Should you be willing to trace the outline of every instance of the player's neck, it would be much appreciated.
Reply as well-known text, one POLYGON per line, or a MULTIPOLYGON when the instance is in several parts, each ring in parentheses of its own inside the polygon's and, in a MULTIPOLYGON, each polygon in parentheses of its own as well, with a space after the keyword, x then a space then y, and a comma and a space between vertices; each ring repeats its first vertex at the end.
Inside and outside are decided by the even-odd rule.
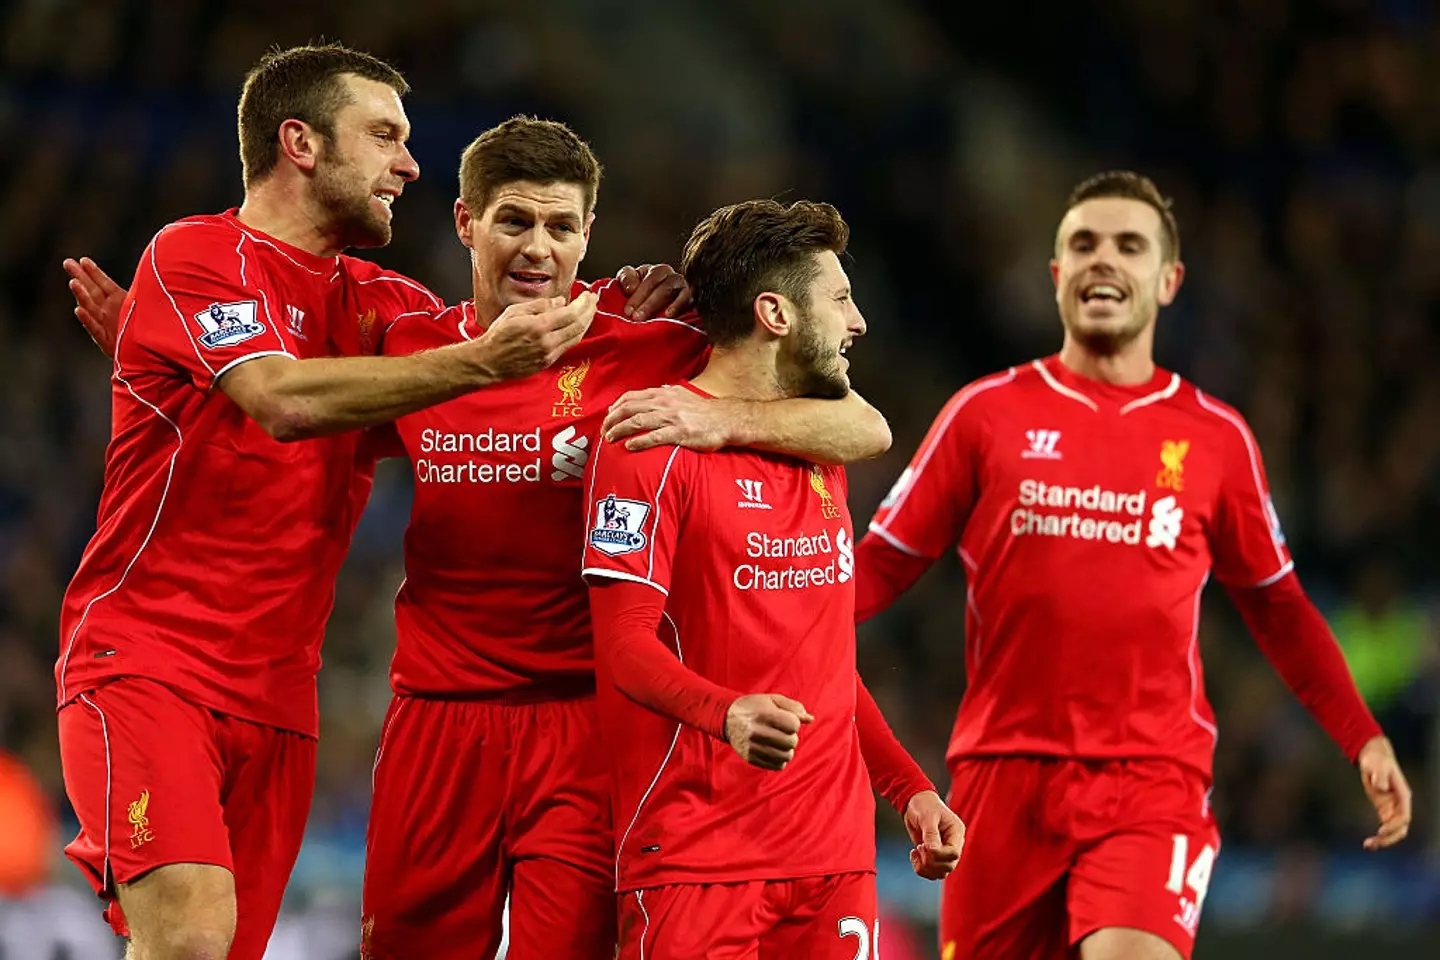
POLYGON ((1151 341, 1146 337, 1140 337, 1114 354, 1097 354, 1067 335, 1059 356, 1062 365, 1077 375, 1115 386, 1132 386, 1146 383, 1154 377, 1156 368, 1151 341))
POLYGON ((775 368, 775 351, 764 345, 745 342, 734 347, 715 350, 705 368, 691 381, 698 389, 718 398, 764 401, 783 399, 786 395, 780 385, 775 368))
POLYGON ((338 237, 328 226, 328 220, 309 197, 292 185, 286 185, 279 176, 272 176, 260 184, 247 188, 245 199, 237 214, 241 222, 282 242, 319 257, 333 257, 344 251, 338 237))

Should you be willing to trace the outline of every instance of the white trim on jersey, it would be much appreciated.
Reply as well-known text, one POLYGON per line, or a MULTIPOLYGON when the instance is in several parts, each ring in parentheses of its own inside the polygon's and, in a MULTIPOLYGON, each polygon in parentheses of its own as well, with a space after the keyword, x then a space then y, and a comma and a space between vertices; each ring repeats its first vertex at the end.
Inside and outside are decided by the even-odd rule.
MULTIPOLYGON (((274 242, 262 236, 255 234, 237 219, 234 223, 238 231, 253 243, 261 244, 268 246, 296 266, 317 277, 325 276, 322 272, 311 268, 296 260, 274 242)), ((339 272, 340 259, 338 255, 333 258, 334 268, 326 282, 332 281, 339 272)))
POLYGON ((979 574, 978 564, 962 545, 957 551, 960 560, 967 570, 966 583, 966 602, 967 608, 975 617, 978 630, 973 640, 974 658, 977 669, 980 662, 981 643, 984 636, 984 621, 975 598, 974 587, 979 574))
POLYGON ((627 317, 607 311, 597 310, 596 314, 614 318, 622 322, 637 325, 656 323, 668 323, 681 326, 704 337, 705 331, 695 324, 674 318, 666 317, 655 317, 641 320, 627 317))
POLYGON ((674 461, 682 448, 675 446, 672 451, 667 461, 655 495, 654 513, 651 534, 648 546, 649 558, 646 575, 647 579, 653 580, 653 575, 655 552, 655 547, 661 516, 661 508, 663 500, 663 492, 668 481, 669 474, 674 461))
POLYGON ((1060 394, 1083 404, 1095 412, 1099 412, 1099 405, 1093 400, 1080 392, 1061 384, 1047 368, 1041 360, 1036 359, 1031 361, 1032 366, 1050 388, 1060 394))
POLYGON ((592 575, 612 579, 643 584, 651 587, 668 597, 668 590, 652 580, 633 574, 621 571, 597 567, 584 567, 581 572, 583 577, 592 575))
POLYGON ((257 358, 267 356, 283 356, 295 359, 294 355, 285 350, 265 350, 249 354, 231 361, 212 374, 212 381, 218 382, 224 374, 238 365, 257 358))
POLYGON ((1130 402, 1120 408, 1119 415, 1124 415, 1136 409, 1171 398, 1177 393, 1182 383, 1181 377, 1177 374, 1173 374, 1168 385, 1162 389, 1130 402))
POLYGON ((106 774, 105 781, 105 823, 103 835, 103 855, 101 884, 103 889, 109 889, 112 873, 110 865, 111 798, 113 786, 113 774, 111 749, 106 718, 102 710, 85 694, 80 694, 78 699, 96 712, 100 719, 102 736, 105 747, 106 774))
MULTIPOLYGON (((1237 416, 1219 407, 1208 401, 1202 391, 1196 388, 1195 393, 1197 403, 1204 409, 1231 424, 1239 432, 1244 443, 1249 460, 1252 478, 1263 515, 1268 515, 1266 508, 1268 499, 1261 473, 1257 448, 1249 429, 1237 416)), ((1283 546, 1276 537, 1274 527, 1267 522, 1266 527, 1281 568, 1269 582, 1277 580, 1287 572, 1286 566, 1293 566, 1293 562, 1287 559, 1283 546)))
MULTIPOLYGON (((631 820, 622 833, 616 847, 615 872, 618 884, 620 870, 620 863, 625 843, 643 811, 646 802, 652 793, 674 753, 679 737, 684 725, 677 721, 670 744, 665 755, 646 789, 637 803, 635 812, 631 820)), ((678 627, 667 612, 662 612, 662 618, 669 623, 674 633, 676 657, 683 666, 685 662, 678 627)))
POLYGON ((1190 682, 1190 696, 1189 709, 1191 717, 1197 725, 1208 732, 1215 744, 1218 744, 1218 731, 1215 725, 1201 717, 1198 710, 1198 699, 1200 688, 1200 673, 1198 663, 1198 639, 1201 615, 1201 600, 1209 575, 1207 570, 1195 592, 1192 633, 1187 654, 1187 664, 1190 682))
MULTIPOLYGON (((445 305, 439 297, 427 288, 403 275, 395 274, 391 275, 381 275, 367 279, 357 279, 356 283, 361 286, 379 282, 398 283, 412 288, 429 298, 438 310, 444 309, 445 305)), ((410 311, 417 313, 425 311, 410 311)))
POLYGON ((61 664, 59 680, 61 703, 67 699, 66 675, 69 660, 81 629, 84 625, 94 604, 118 591, 125 581, 151 539, 156 529, 165 504, 173 477, 176 460, 183 445, 183 435, 178 425, 161 411, 158 406, 142 398, 125 378, 122 372, 120 357, 122 345, 129 319, 134 314, 135 304, 132 300, 131 310, 118 329, 115 347, 115 365, 114 376, 136 400, 145 405, 168 424, 176 432, 176 446, 170 457, 166 478, 153 520, 143 540, 113 586, 90 599, 86 604, 70 636, 61 664))
POLYGON ((922 554, 873 521, 868 526, 869 530, 874 533, 896 549, 911 556, 922 559, 929 559, 922 554))
POLYGON ((397 315, 391 318, 381 331, 382 340, 403 319, 413 316, 418 316, 435 319, 439 318, 454 307, 445 307, 435 312, 420 310, 409 311, 397 315))
MULTIPOLYGON (((205 359, 201 352, 185 315, 163 281, 156 260, 156 248, 161 238, 167 230, 177 226, 185 226, 189 224, 171 224, 161 230, 152 241, 149 248, 149 262, 158 285, 169 301, 200 363, 211 376, 212 382, 215 375, 214 370, 205 359)), ((116 352, 117 379, 119 365, 118 356, 119 348, 117 339, 116 352)), ((243 257, 242 255, 241 266, 243 277, 243 257)), ((132 315, 134 302, 132 300, 132 315)))
POLYGON ((1255 584, 1251 589, 1258 589, 1267 587, 1274 584, 1283 578, 1293 570, 1295 565, 1293 560, 1289 560, 1275 573, 1270 576, 1263 579, 1255 584))
MULTIPOLYGON (((890 511, 886 522, 898 516, 908 501, 910 494, 918 483, 935 451, 939 447, 955 416, 971 399, 990 389, 1015 382, 1018 376, 1017 368, 1011 367, 1003 374, 996 374, 968 386, 957 393, 934 435, 917 464, 910 482, 890 511)), ((872 523, 871 528, 878 526, 872 523)))

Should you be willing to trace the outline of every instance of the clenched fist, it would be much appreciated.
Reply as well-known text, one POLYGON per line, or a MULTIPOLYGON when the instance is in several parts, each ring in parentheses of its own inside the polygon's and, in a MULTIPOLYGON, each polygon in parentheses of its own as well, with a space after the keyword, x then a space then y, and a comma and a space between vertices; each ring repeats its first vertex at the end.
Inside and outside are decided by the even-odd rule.
POLYGON ((725 737, 741 758, 750 764, 768 770, 781 770, 793 758, 802 725, 812 722, 814 717, 798 702, 779 694, 752 694, 737 698, 728 708, 725 724, 725 737))

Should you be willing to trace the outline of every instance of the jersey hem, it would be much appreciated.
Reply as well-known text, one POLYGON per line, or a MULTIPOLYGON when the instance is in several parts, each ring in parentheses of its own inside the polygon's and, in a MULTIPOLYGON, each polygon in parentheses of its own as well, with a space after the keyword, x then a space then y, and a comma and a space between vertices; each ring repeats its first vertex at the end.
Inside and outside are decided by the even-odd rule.
POLYGON ((860 874, 874 875, 876 871, 872 857, 869 865, 824 869, 737 871, 725 871, 694 873, 687 871, 666 871, 646 880, 616 886, 617 895, 669 886, 692 885, 731 884, 757 882, 777 882, 821 877, 860 874))
POLYGON ((113 682, 128 679, 148 680, 166 687, 181 699, 208 710, 250 723, 300 735, 318 741, 318 721, 308 724, 299 723, 288 717, 282 717, 246 709, 219 697, 213 697, 197 691, 194 687, 175 682, 174 678, 165 678, 142 671, 83 677, 72 694, 57 704, 57 711, 74 703, 83 695, 99 689, 113 682))
POLYGON ((972 760, 1027 758, 1080 762, 1095 761, 1150 761, 1157 760, 1175 763, 1201 775, 1208 785, 1214 778, 1211 764, 1200 765, 1171 753, 1157 752, 1143 752, 1130 748, 1113 751, 1074 752, 1036 746, 1010 748, 968 749, 962 752, 946 753, 946 770, 953 776, 956 763, 972 760))

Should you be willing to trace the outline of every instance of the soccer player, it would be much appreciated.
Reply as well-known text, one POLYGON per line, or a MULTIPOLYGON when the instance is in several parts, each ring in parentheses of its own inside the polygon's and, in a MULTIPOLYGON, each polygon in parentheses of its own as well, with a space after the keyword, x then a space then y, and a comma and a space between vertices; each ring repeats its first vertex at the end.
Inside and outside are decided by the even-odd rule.
MULTIPOLYGON (((658 960, 699 957, 870 958, 876 941, 872 777, 903 816, 916 845, 911 857, 917 872, 933 879, 948 873, 958 859, 962 826, 897 742, 859 681, 855 666, 853 544, 843 468, 733 446, 710 454, 664 444, 637 451, 605 442, 590 463, 584 572, 590 584, 603 735, 614 771, 617 887, 622 892, 619 957, 658 960)), ((751 401, 791 397, 841 397, 850 392, 844 351, 866 328, 839 260, 849 232, 836 210, 827 204, 753 201, 717 210, 691 233, 682 268, 714 350, 708 362, 684 388, 703 396, 751 401)))
MULTIPOLYGON (((606 759, 597 729, 589 610, 574 551, 585 523, 581 475, 607 409, 620 394, 698 372, 709 347, 693 318, 668 319, 689 297, 666 267, 591 285, 575 281, 589 238, 601 170, 588 146, 563 124, 516 117, 480 135, 462 156, 455 230, 471 254, 474 300, 439 313, 423 310, 402 316, 384 334, 384 352, 402 355, 468 341, 513 305, 594 288, 601 299, 595 322, 556 373, 495 386, 400 419, 385 453, 409 455, 415 472, 415 498, 406 543, 406 579, 397 598, 397 647, 392 670, 393 700, 385 722, 375 770, 362 921, 362 951, 368 960, 490 956, 502 939, 501 911, 510 895, 510 956, 612 957, 615 943, 614 846, 606 759)), ((831 463, 872 456, 889 447, 888 426, 857 394, 842 398, 727 403, 691 413, 710 440, 767 446, 831 463)), ((89 262, 74 271, 79 315, 99 344, 112 340, 105 316, 118 290, 89 262)), ((638 404, 623 431, 646 425, 647 408, 638 404)), ((905 785, 881 778, 877 784, 887 795, 905 785)))
POLYGON ((300 843, 312 792, 317 728, 315 676, 336 573, 372 480, 359 428, 498 381, 543 369, 585 333, 596 302, 589 292, 566 304, 541 298, 516 306, 475 340, 405 359, 372 357, 378 325, 409 309, 440 306, 424 288, 339 252, 389 242, 392 203, 419 171, 408 150, 403 78, 383 61, 338 46, 296 48, 267 55, 247 76, 238 108, 246 196, 239 210, 178 221, 162 229, 147 248, 123 307, 115 345, 113 426, 97 528, 64 597, 57 668, 60 742, 66 787, 82 828, 67 852, 110 905, 106 914, 138 960, 220 957, 260 960, 300 843))
POLYGON ((1190 955, 1220 838, 1209 804, 1216 726, 1203 689, 1197 639, 1201 593, 1212 572, 1229 593, 1269 661, 1358 770, 1382 824, 1366 849, 1390 846, 1406 835, 1411 794, 1388 741, 1359 696, 1330 632, 1296 579, 1252 432, 1238 413, 1152 361, 1157 311, 1174 300, 1183 276, 1178 228, 1168 200, 1144 177, 1120 171, 1097 175, 1074 189, 1058 228, 1051 271, 1065 338, 1060 353, 977 381, 952 397, 874 518, 857 552, 857 615, 862 621, 886 608, 941 554, 956 544, 967 578, 966 689, 948 749, 953 805, 971 829, 966 859, 944 886, 940 931, 943 960, 1066 958, 1077 945, 1081 960, 1169 960, 1190 955))
MULTIPOLYGON (((691 317, 638 320, 624 316, 625 295, 616 280, 588 285, 575 282, 593 221, 601 168, 587 145, 562 123, 516 117, 480 135, 463 154, 454 224, 471 256, 474 299, 435 316, 423 312, 400 318, 383 338, 386 353, 405 354, 464 342, 487 329, 507 306, 594 289, 600 298, 594 324, 555 372, 515 381, 401 418, 396 427, 415 475, 415 497, 406 542, 406 578, 397 597, 397 646, 390 676, 395 694, 383 726, 369 826, 362 928, 366 960, 491 956, 500 942, 502 910, 509 895, 510 957, 549 956, 612 960, 616 938, 614 846, 607 759, 598 735, 590 615, 575 552, 585 523, 581 478, 608 407, 624 392, 690 376, 700 369, 709 343, 691 317)), ((731 417, 732 439, 831 461, 877 455, 889 446, 888 428, 879 414, 854 395, 844 400, 800 399, 761 404, 731 417)))

